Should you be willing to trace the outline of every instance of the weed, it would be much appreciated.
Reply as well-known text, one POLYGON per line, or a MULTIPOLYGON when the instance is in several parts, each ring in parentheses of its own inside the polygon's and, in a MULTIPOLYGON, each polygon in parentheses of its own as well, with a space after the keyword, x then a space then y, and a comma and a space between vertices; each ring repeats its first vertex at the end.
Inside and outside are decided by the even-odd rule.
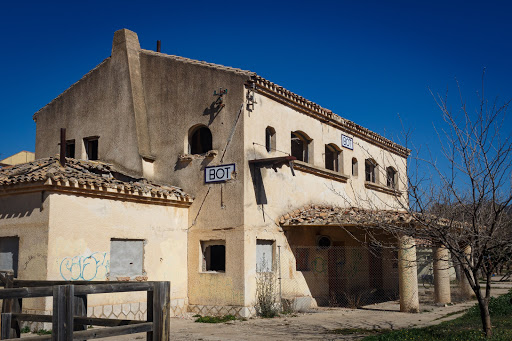
POLYGON ((26 326, 24 327, 19 331, 22 333, 29 333, 31 331, 30 328, 31 327, 26 326))
MULTIPOLYGON (((262 271, 257 273, 256 280, 256 302, 255 307, 257 315, 266 318, 272 318, 278 315, 279 310, 279 306, 277 302, 278 295, 277 291, 276 278, 274 271, 266 272, 267 271, 262 271)), ((258 270, 266 269, 265 260, 263 257, 262 268, 258 270)))

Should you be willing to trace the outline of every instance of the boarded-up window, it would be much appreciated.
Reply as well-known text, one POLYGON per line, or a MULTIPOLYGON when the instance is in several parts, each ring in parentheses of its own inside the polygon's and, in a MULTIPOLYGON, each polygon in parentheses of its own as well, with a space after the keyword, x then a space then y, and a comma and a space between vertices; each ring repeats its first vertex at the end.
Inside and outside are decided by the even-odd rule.
POLYGON ((296 267, 296 271, 309 271, 309 251, 311 251, 307 248, 296 248, 298 249, 295 249, 296 267))
POLYGON ((202 271, 206 271, 225 272, 226 267, 225 263, 226 257, 225 241, 220 240, 218 241, 205 241, 201 242, 202 258, 202 271))
POLYGON ((116 277, 128 277, 132 278, 143 275, 143 252, 144 244, 142 240, 135 240, 111 239, 110 262, 110 279, 116 279, 116 277))
POLYGON ((14 271, 14 277, 17 277, 18 273, 18 266, 19 244, 19 237, 0 237, 0 270, 5 271, 14 271))
POLYGON ((273 248, 274 240, 259 240, 258 238, 256 248, 256 268, 257 272, 271 272, 273 268, 273 248))

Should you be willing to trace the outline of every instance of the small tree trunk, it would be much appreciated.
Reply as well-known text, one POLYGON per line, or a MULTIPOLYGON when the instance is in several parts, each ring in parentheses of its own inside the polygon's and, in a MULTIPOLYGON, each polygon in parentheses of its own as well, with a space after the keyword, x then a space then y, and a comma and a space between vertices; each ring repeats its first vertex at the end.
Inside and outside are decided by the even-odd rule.
POLYGON ((490 338, 492 335, 492 329, 490 316, 489 309, 488 300, 487 300, 480 297, 478 299, 483 329, 484 333, 485 333, 486 337, 490 338))

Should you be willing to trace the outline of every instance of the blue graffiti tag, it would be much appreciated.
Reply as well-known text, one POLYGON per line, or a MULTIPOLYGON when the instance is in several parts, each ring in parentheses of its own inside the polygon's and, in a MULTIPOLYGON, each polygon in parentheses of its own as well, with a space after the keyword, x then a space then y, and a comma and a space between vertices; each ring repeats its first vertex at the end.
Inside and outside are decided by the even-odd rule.
POLYGON ((63 259, 60 265, 60 271, 61 277, 65 280, 83 280, 87 281, 105 279, 109 271, 110 262, 107 259, 107 253, 95 252, 88 256, 83 256, 67 257, 63 259))

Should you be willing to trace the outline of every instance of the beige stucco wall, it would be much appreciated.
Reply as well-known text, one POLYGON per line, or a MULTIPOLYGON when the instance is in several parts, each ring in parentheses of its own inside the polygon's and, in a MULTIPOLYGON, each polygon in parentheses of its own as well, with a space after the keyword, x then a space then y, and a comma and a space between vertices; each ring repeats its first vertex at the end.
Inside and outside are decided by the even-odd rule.
POLYGON ((21 151, 0 161, 0 165, 4 164, 7 165, 15 165, 27 162, 32 162, 35 158, 35 153, 26 151, 21 151))
MULTIPOLYGON (((6 194, 0 192, 0 237, 19 237, 18 279, 23 279, 42 280, 46 279, 47 269, 48 235, 48 226, 50 207, 49 199, 46 193, 41 192, 22 194, 6 194)), ((23 307, 31 309, 40 309, 43 304, 43 299, 25 299, 23 307)))
MULTIPOLYGON (((76 196, 56 193, 50 196, 51 205, 48 250, 48 280, 65 280, 78 277, 80 273, 80 265, 79 260, 94 255, 97 262, 97 273, 92 271, 95 264, 91 262, 88 269, 83 266, 87 263, 82 262, 83 279, 98 280, 106 280, 109 268, 111 238, 144 240, 144 269, 149 281, 171 281, 171 300, 187 299, 187 209, 170 206, 153 205, 76 196), (67 261, 76 262, 71 273, 67 261)), ((88 306, 104 305, 146 301, 145 293, 127 293, 112 295, 91 295, 88 299, 88 306)))
MULTIPOLYGON (((281 268, 284 286, 290 295, 302 296, 324 294, 314 290, 328 290, 328 285, 314 287, 309 285, 302 272, 295 270, 295 259, 289 245, 314 245, 316 235, 324 233, 317 228, 304 227, 298 238, 289 233, 286 238, 276 223, 280 216, 308 204, 321 204, 348 207, 353 206, 371 209, 394 209, 407 204, 405 195, 398 199, 392 195, 365 188, 365 159, 372 158, 378 163, 377 185, 386 186, 385 168, 391 166, 398 170, 399 178, 398 188, 402 191, 406 191, 406 159, 320 121, 256 92, 254 111, 245 117, 244 126, 245 155, 248 160, 284 156, 291 152, 290 134, 294 131, 304 131, 313 141, 313 151, 309 163, 321 168, 325 167, 324 150, 326 144, 333 143, 342 149, 342 165, 340 173, 348 176, 347 183, 329 179, 295 169, 295 177, 287 164, 276 169, 260 167, 264 191, 267 203, 258 205, 249 167, 245 171, 246 178, 244 192, 244 219, 246 231, 245 255, 246 281, 246 305, 254 299, 255 291, 256 239, 264 234, 266 238, 275 240, 277 245, 281 246, 281 268), (276 130, 276 151, 267 152, 265 148, 265 130, 268 125, 276 130), (354 150, 341 147, 341 133, 353 137, 354 150), (358 176, 352 176, 352 157, 358 159, 358 176)), ((368 253, 361 255, 360 275, 350 279, 348 286, 368 285, 368 253)), ((384 264, 384 273, 393 275, 383 277, 383 287, 396 288, 396 270, 391 270, 391 261, 384 264)), ((334 228, 326 228, 333 240, 344 241, 347 246, 359 245, 351 237, 334 228)), ((321 278, 322 274, 310 274, 315 281, 327 281, 321 278)), ((346 262, 350 261, 349 254, 346 262)))
POLYGON ((75 157, 79 159, 86 159, 86 153, 83 138, 99 135, 98 152, 100 160, 112 163, 131 173, 142 173, 141 159, 139 155, 132 93, 132 81, 129 74, 129 67, 124 46, 118 46, 115 53, 101 63, 37 113, 35 117, 36 125, 36 159, 56 155, 60 150, 60 128, 66 128, 66 140, 75 140, 75 157))

